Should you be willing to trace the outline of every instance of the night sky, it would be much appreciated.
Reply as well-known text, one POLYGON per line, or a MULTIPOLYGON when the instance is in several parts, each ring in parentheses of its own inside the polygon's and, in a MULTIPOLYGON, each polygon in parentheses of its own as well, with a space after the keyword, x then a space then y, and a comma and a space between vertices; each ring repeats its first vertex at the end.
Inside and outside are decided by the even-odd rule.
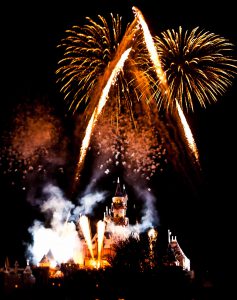
MULTIPOLYGON (((67 112, 67 107, 56 83, 55 72, 60 55, 57 47, 66 29, 73 25, 82 24, 85 16, 95 17, 99 14, 106 17, 110 12, 121 14, 125 24, 133 20, 132 5, 137 6, 142 12, 152 33, 156 34, 167 29, 177 29, 180 24, 185 29, 192 29, 197 26, 226 38, 236 45, 236 12, 231 1, 226 1, 220 5, 215 2, 207 5, 207 1, 185 4, 179 1, 172 5, 170 1, 158 2, 147 0, 139 1, 95 0, 83 2, 83 8, 79 1, 67 1, 62 4, 58 2, 54 4, 42 1, 27 4, 23 1, 17 4, 6 3, 1 15, 1 84, 1 108, 0 112, 1 154, 6 158, 9 154, 10 140, 28 117, 38 109, 44 110, 45 120, 53 123, 56 128, 62 128, 57 144, 53 145, 55 154, 58 150, 61 158, 64 148, 70 155, 65 155, 62 160, 57 160, 55 155, 45 168, 49 171, 51 179, 55 176, 60 184, 67 189, 70 176, 72 172, 76 142, 71 141, 75 127, 74 120, 67 112), (51 119, 46 117, 51 114, 51 119), (63 168, 65 173, 60 173, 63 168)), ((209 269, 226 271, 227 267, 224 257, 229 255, 232 239, 235 233, 234 214, 236 166, 235 142, 237 82, 235 78, 232 85, 216 104, 208 105, 206 109, 199 108, 195 111, 186 114, 199 150, 201 170, 196 177, 193 171, 187 170, 186 176, 173 172, 157 179, 161 182, 153 185, 155 195, 159 198, 158 205, 162 225, 170 227, 177 234, 184 251, 196 265, 202 266, 204 270, 209 269)), ((40 180, 36 175, 27 183, 22 180, 20 170, 8 172, 11 167, 2 164, 0 171, 0 199, 1 203, 0 218, 1 249, 0 254, 0 266, 2 266, 6 256, 20 261, 24 252, 24 242, 29 240, 28 228, 38 215, 37 206, 33 205, 29 192, 37 181, 38 187, 33 189, 36 197, 40 180)), ((111 194, 113 193, 117 174, 114 178, 109 178, 111 194)), ((192 169, 190 161, 187 167, 192 169)), ((236 56, 236 51, 232 54, 236 56)))

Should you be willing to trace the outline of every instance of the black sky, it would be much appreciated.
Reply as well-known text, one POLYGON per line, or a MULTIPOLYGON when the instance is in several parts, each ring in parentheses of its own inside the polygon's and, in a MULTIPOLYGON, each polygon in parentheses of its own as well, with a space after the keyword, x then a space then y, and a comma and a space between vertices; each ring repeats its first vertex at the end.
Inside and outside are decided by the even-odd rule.
MULTIPOLYGON (((38 98, 46 98, 59 114, 65 115, 66 107, 55 83, 55 72, 59 53, 56 48, 64 34, 65 30, 83 21, 86 16, 94 17, 99 14, 103 16, 111 12, 120 14, 125 22, 133 20, 132 5, 137 6, 142 12, 152 33, 156 34, 164 30, 172 28, 176 29, 180 25, 185 29, 192 29, 196 26, 223 36, 237 45, 235 8, 232 1, 226 1, 220 5, 215 2, 200 1, 187 4, 175 0, 174 4, 169 1, 157 2, 153 0, 135 1, 112 0, 96 1, 69 1, 52 3, 48 1, 32 1, 29 5, 23 1, 17 4, 7 3, 2 11, 1 22, 1 84, 1 132, 10 130, 16 107, 23 102, 38 98)), ((201 182, 196 187, 198 192, 186 191, 185 183, 179 177, 167 185, 169 197, 167 203, 161 205, 163 210, 167 210, 166 223, 173 225, 179 234, 183 234, 183 242, 186 247, 186 251, 191 257, 194 250, 196 260, 203 263, 206 267, 215 265, 215 261, 222 255, 228 255, 230 248, 230 239, 234 233, 234 202, 236 198, 235 187, 236 157, 235 150, 236 106, 237 84, 236 78, 224 96, 220 97, 217 103, 187 115, 191 127, 199 150, 202 169, 201 182), (177 197, 170 208, 168 201, 177 197)), ((0 233, 4 242, 2 248, 0 266, 6 254, 17 258, 16 249, 23 252, 23 247, 18 244, 27 237, 27 228, 37 212, 31 209, 24 193, 20 193, 6 183, 5 175, 1 173, 1 226, 0 233)), ((70 121, 64 120, 67 126, 72 126, 70 121)))

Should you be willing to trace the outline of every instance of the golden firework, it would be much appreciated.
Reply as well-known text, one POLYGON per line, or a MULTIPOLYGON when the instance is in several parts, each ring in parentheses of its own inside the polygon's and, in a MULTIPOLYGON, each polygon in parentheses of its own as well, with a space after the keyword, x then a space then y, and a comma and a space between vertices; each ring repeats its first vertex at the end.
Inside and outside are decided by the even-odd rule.
POLYGON ((161 62, 163 68, 166 74, 170 94, 164 103, 162 103, 163 99, 161 94, 157 92, 157 101, 166 107, 174 108, 177 101, 182 109, 193 110, 197 101, 202 107, 206 107, 206 104, 216 102, 218 95, 223 95, 231 84, 233 79, 237 72, 237 60, 231 54, 235 46, 225 38, 211 32, 202 30, 198 26, 190 31, 184 31, 180 26, 178 31, 173 30, 167 30, 161 33, 161 36, 155 36, 154 39, 161 62))

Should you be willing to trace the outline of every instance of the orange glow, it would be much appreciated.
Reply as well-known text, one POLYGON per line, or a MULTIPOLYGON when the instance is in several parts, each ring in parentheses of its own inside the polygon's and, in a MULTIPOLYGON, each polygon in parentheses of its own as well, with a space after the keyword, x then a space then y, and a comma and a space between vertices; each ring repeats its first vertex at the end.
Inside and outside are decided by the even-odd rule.
POLYGON ((177 100, 176 103, 176 104, 180 120, 183 127, 184 131, 189 147, 194 155, 197 162, 199 161, 199 156, 195 141, 194 140, 191 130, 188 124, 181 108, 177 100))
POLYGON ((100 220, 99 222, 98 220, 97 227, 98 243, 98 267, 100 267, 101 257, 101 253, 103 245, 103 241, 105 228, 105 224, 104 222, 100 220))
POLYGON ((151 60, 155 68, 156 73, 159 80, 160 80, 162 92, 165 94, 169 93, 168 92, 168 87, 166 77, 166 75, 162 68, 158 54, 151 34, 143 16, 141 12, 137 7, 133 7, 133 11, 135 15, 138 19, 140 23, 143 32, 144 40, 146 44, 151 60))
POLYGON ((79 223, 81 227, 83 234, 89 250, 92 258, 94 261, 94 256, 92 247, 92 243, 90 227, 88 218, 86 217, 88 216, 81 216, 79 220, 79 223))
POLYGON ((132 48, 131 47, 124 51, 119 60, 113 69, 105 86, 103 90, 99 99, 98 105, 96 106, 88 124, 84 138, 82 142, 82 145, 80 151, 80 157, 79 161, 77 165, 77 169, 76 173, 75 180, 79 180, 78 175, 82 164, 85 158, 86 152, 89 145, 92 132, 94 127, 103 108, 106 103, 108 98, 108 94, 112 85, 114 84, 117 77, 119 73, 122 69, 125 62, 128 57, 130 52, 132 48))

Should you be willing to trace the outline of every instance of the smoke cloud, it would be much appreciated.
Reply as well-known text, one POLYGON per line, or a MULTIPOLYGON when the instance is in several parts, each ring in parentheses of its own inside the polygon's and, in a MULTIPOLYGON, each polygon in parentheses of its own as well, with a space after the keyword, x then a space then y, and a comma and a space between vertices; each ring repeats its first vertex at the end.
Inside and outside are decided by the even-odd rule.
POLYGON ((152 193, 146 190, 142 190, 144 191, 140 191, 140 193, 142 196, 144 200, 143 208, 142 210, 142 214, 143 214, 141 219, 140 230, 143 231, 144 231, 155 226, 159 225, 159 222, 158 213, 156 209, 156 200, 154 196, 152 193))
POLYGON ((49 226, 46 226, 43 221, 35 220, 33 225, 29 229, 29 231, 32 236, 32 245, 29 245, 27 251, 27 256, 30 257, 34 264, 38 264, 45 254, 46 255, 50 251, 55 259, 55 263, 62 263, 72 259, 76 262, 81 263, 83 259, 82 254, 82 242, 79 237, 77 229, 77 225, 80 215, 85 215, 92 214, 95 207, 100 202, 104 201, 106 193, 104 192, 98 192, 86 194, 78 200, 79 205, 75 206, 72 202, 67 199, 59 187, 52 184, 47 184, 43 189, 43 196, 44 200, 37 201, 40 205, 40 209, 48 221, 49 226))
POLYGON ((96 206, 100 203, 104 201, 106 197, 107 192, 94 192, 96 193, 91 193, 86 195, 79 199, 78 198, 79 206, 76 207, 73 212, 73 214, 77 219, 81 214, 88 215, 93 215, 93 211, 96 206))

